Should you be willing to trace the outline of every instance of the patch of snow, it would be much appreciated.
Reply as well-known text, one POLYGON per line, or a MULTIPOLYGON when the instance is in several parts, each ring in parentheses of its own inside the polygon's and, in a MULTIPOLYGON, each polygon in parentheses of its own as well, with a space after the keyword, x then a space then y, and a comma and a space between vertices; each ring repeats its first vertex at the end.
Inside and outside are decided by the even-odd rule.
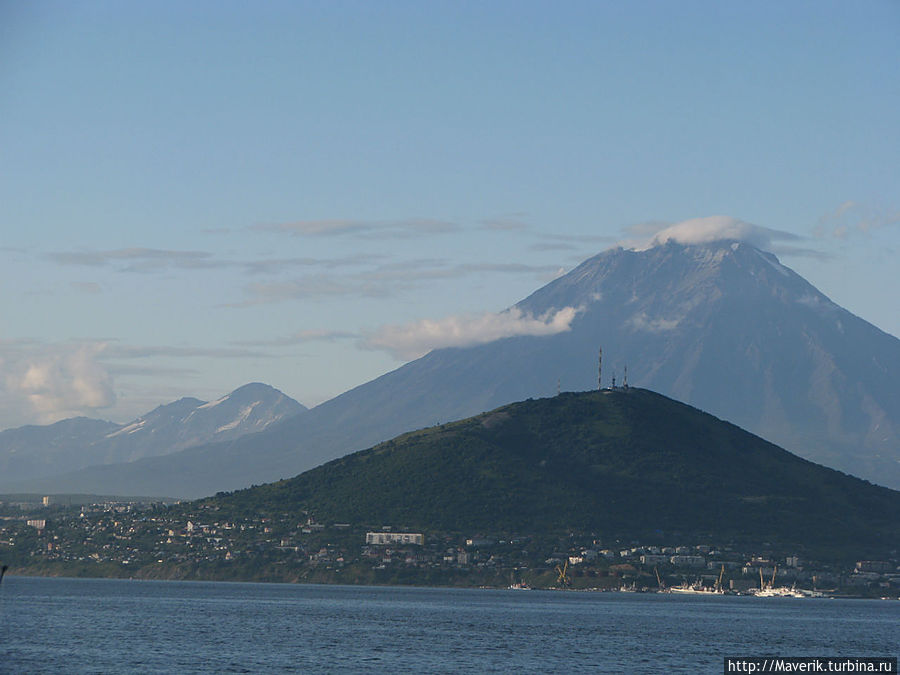
POLYGON ((230 398, 230 394, 212 402, 210 402, 197 407, 198 410, 203 409, 208 409, 216 406, 224 402, 230 398))
MULTIPOLYGON (((831 311, 836 307, 829 301, 819 296, 811 294, 807 294, 797 298, 796 303, 807 306, 821 314, 831 311)), ((843 331, 843 327, 839 324, 839 330, 843 331)))
POLYGON ((708 247, 701 247, 690 251, 694 261, 699 267, 716 267, 721 264, 727 254, 726 250, 721 248, 712 249, 708 247))
POLYGON ((106 438, 112 438, 118 436, 122 434, 130 434, 134 433, 138 431, 146 424, 146 420, 140 420, 114 432, 107 435, 106 434, 106 438))
POLYGON ((782 265, 772 256, 761 251, 758 251, 758 255, 771 266, 777 271, 784 276, 790 276, 789 271, 782 265))
POLYGON ((216 433, 230 430, 235 428, 244 422, 251 413, 255 407, 261 403, 259 400, 243 408, 236 419, 216 429, 216 433))

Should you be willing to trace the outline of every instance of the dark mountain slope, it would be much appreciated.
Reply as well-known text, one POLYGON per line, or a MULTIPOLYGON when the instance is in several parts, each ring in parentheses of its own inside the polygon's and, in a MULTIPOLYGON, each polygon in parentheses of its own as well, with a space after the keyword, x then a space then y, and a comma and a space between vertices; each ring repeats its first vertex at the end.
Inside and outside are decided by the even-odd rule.
POLYGON ((79 468, 78 460, 71 455, 71 449, 85 446, 121 428, 115 423, 81 417, 59 421, 50 425, 28 425, 0 432, 0 476, 4 480, 15 478, 28 478, 79 468))
POLYGON ((126 490, 130 493, 196 496, 291 476, 331 459, 408 431, 472 415, 513 401, 555 394, 558 380, 565 392, 597 388, 597 347, 604 351, 604 385, 616 373, 621 384, 626 363, 630 381, 705 409, 802 456, 888 486, 900 488, 900 341, 839 307, 771 255, 745 243, 721 241, 699 247, 670 243, 642 251, 613 249, 597 255, 516 305, 536 317, 571 306, 579 309, 568 331, 542 337, 514 337, 474 346, 438 350, 326 402, 303 416, 274 425, 262 434, 107 470, 81 473, 65 486, 68 491, 126 490))
POLYGON ((649 391, 633 389, 564 395, 512 404, 466 420, 414 432, 323 465, 292 479, 216 497, 211 502, 228 512, 283 512, 306 510, 322 521, 396 525, 427 530, 543 533, 576 530, 615 533, 679 532, 708 534, 720 541, 732 537, 786 542, 822 549, 851 546, 866 550, 888 550, 900 544, 900 494, 806 461, 719 419, 649 391))
POLYGON ((591 387, 590 374, 571 369, 572 362, 590 358, 599 340, 610 357, 607 372, 628 364, 632 380, 712 412, 806 457, 889 485, 900 485, 900 384, 900 341, 837 306, 771 255, 746 244, 724 242, 699 248, 670 244, 642 252, 615 250, 600 255, 520 303, 519 307, 537 313, 550 307, 574 304, 592 294, 596 298, 576 321, 571 332, 552 337, 554 351, 580 358, 541 359, 542 364, 559 365, 564 383, 571 381, 573 390, 591 387))
POLYGON ((803 456, 883 484, 900 487, 900 341, 836 305, 770 254, 743 243, 720 242, 705 246, 684 246, 672 243, 645 251, 611 250, 594 257, 516 305, 536 317, 568 306, 580 309, 569 330, 552 336, 511 338, 465 348, 440 349, 319 406, 305 428, 306 437, 293 446, 309 467, 327 459, 343 446, 347 451, 408 430, 466 416, 530 396, 550 396, 559 381, 564 391, 595 389, 597 349, 604 347, 604 383, 617 373, 620 384, 627 364, 631 381, 706 409, 803 456))

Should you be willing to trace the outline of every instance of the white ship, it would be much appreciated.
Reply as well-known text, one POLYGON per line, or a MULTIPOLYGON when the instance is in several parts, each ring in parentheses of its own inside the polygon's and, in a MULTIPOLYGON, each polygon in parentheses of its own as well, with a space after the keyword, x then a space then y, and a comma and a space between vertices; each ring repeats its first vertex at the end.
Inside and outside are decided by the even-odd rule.
POLYGON ((687 585, 675 586, 668 588, 665 592, 680 594, 709 595, 724 594, 723 590, 703 587, 695 584, 693 585, 687 585))
POLYGON ((769 587, 757 590, 754 594, 757 597, 793 597, 800 598, 811 597, 804 592, 793 587, 783 587, 769 587))
POLYGON ((760 588, 752 593, 755 597, 792 597, 797 598, 816 597, 820 597, 823 595, 813 591, 805 591, 796 589, 795 585, 790 587, 783 586, 779 587, 774 586, 775 577, 777 573, 777 564, 773 572, 772 579, 766 584, 762 575, 762 571, 760 568, 760 588))
POLYGON ((662 588, 662 583, 659 577, 658 571, 656 572, 658 582, 660 585, 661 592, 665 592, 679 594, 706 595, 721 595, 725 593, 722 584, 722 580, 724 572, 724 565, 722 565, 719 576, 714 587, 710 588, 703 586, 700 580, 690 585, 686 582, 679 586, 674 586, 666 588, 662 588))

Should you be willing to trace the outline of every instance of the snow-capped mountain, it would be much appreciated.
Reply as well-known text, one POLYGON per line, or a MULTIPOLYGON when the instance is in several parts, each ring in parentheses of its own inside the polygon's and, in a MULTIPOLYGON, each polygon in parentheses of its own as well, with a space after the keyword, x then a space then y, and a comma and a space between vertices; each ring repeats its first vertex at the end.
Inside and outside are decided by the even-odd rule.
POLYGON ((478 345, 437 350, 258 434, 223 444, 199 446, 161 458, 149 458, 99 472, 86 471, 68 476, 65 484, 69 490, 89 491, 108 484, 121 494, 198 496, 292 476, 319 464, 414 429, 463 418, 518 400, 555 395, 557 390, 576 391, 597 388, 598 348, 603 348, 603 386, 609 386, 614 372, 621 386, 627 365, 629 382, 685 402, 738 425, 803 457, 889 487, 900 487, 900 341, 835 304, 771 254, 742 241, 722 240, 697 246, 669 242, 644 250, 611 249, 591 258, 514 306, 525 314, 543 318, 570 307, 577 311, 567 330, 551 335, 510 337, 478 345))
POLYGON ((166 454, 204 443, 231 440, 246 434, 264 430, 269 425, 305 410, 303 406, 276 389, 260 383, 251 383, 243 386, 213 402, 206 402, 193 398, 186 398, 161 406, 144 416, 106 436, 95 446, 106 448, 107 455, 101 463, 127 462, 145 457, 166 454))
MULTIPOLYGON (((351 418, 375 432, 345 448, 351 450, 406 430, 461 418, 513 401, 556 394, 558 383, 562 390, 579 391, 597 387, 598 348, 603 348, 603 385, 622 384, 626 371, 630 382, 688 403, 738 425, 804 457, 884 485, 900 487, 900 341, 840 307, 769 253, 743 242, 728 240, 701 245, 663 244, 641 251, 614 248, 595 256, 515 305, 523 312, 540 318, 570 307, 578 310, 568 330, 547 336, 514 337, 465 348, 440 349, 319 406, 304 433, 310 439, 320 424, 332 429, 351 418)), ((313 445, 296 443, 306 453, 318 451, 313 445)), ((324 451, 315 458, 316 462, 331 458, 324 451)))
POLYGON ((616 249, 591 259, 519 304, 521 309, 537 313, 555 305, 583 303, 584 309, 569 333, 554 336, 554 349, 542 353, 540 371, 549 376, 555 366, 574 389, 589 386, 589 374, 572 368, 574 359, 552 358, 567 349, 585 359, 601 344, 607 357, 606 372, 616 371, 621 384, 626 363, 631 381, 689 403, 743 427, 806 458, 885 485, 900 486, 900 341, 838 306, 772 255, 745 243, 725 241, 696 247, 670 243, 639 252, 616 249))
POLYGON ((192 446, 212 442, 233 440, 247 434, 264 430, 271 425, 306 410, 304 406, 266 384, 254 383, 243 386, 215 401, 207 402, 194 398, 185 398, 159 407, 125 426, 84 418, 77 418, 46 426, 27 426, 0 432, 0 485, 9 485, 17 481, 64 473, 89 466, 128 462, 143 458, 170 454, 192 446))

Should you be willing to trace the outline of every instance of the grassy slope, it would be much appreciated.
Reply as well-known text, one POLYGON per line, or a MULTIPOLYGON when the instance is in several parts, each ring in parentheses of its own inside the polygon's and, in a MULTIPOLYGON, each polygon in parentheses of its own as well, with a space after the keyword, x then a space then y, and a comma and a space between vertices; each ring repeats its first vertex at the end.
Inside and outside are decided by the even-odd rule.
POLYGON ((334 461, 292 479, 217 497, 226 509, 289 511, 307 509, 321 520, 400 525, 427 530, 545 532, 572 529, 588 531, 646 533, 658 530, 793 542, 827 548, 849 546, 871 550, 896 548, 900 540, 900 494, 810 463, 710 415, 645 390, 579 393, 517 403, 462 421, 418 431, 334 461))

